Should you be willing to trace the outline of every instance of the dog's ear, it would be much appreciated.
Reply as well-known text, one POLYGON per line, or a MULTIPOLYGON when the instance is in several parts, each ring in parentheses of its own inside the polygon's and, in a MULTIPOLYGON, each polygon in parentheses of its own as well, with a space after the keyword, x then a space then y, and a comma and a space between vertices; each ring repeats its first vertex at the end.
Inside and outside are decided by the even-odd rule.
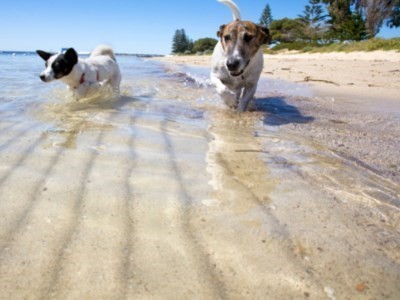
POLYGON ((220 38, 222 38, 223 32, 226 26, 227 25, 221 25, 219 31, 217 32, 217 36, 220 38))
POLYGON ((40 50, 37 50, 36 53, 45 61, 47 61, 53 54, 40 50))
POLYGON ((69 48, 64 54, 64 56, 66 60, 74 65, 78 62, 78 55, 76 51, 72 48, 69 48))
POLYGON ((269 29, 263 26, 258 26, 259 36, 260 45, 266 44, 270 44, 271 42, 271 37, 269 29))

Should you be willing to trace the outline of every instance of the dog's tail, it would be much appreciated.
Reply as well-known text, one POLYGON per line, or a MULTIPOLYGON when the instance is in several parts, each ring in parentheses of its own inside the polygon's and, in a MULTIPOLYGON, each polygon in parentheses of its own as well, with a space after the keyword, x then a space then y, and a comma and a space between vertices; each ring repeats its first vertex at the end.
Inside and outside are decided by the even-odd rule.
POLYGON ((115 61, 116 61, 116 58, 113 50, 110 46, 104 45, 99 45, 91 52, 90 57, 101 56, 103 55, 108 56, 115 61))
POLYGON ((226 5, 231 9, 234 21, 239 20, 241 20, 241 15, 238 7, 235 3, 230 0, 217 0, 220 2, 226 5))

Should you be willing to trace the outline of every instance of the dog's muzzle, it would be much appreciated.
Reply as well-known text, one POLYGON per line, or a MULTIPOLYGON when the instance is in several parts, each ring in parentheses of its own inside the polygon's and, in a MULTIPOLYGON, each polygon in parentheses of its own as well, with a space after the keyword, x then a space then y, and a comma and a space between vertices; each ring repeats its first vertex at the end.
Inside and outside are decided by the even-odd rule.
POLYGON ((238 58, 229 58, 226 63, 226 66, 231 76, 235 77, 239 76, 243 74, 244 70, 240 70, 241 62, 242 61, 238 58))
POLYGON ((54 80, 55 78, 51 75, 45 74, 47 73, 43 73, 39 75, 39 78, 44 82, 50 82, 54 80))
POLYGON ((46 82, 46 76, 42 74, 39 76, 40 78, 43 82, 46 82))

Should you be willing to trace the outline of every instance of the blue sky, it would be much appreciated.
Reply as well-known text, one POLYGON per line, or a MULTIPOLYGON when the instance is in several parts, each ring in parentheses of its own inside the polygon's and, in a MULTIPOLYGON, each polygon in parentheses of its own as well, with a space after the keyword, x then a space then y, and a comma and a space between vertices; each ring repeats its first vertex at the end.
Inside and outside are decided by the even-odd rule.
MULTIPOLYGON (((107 43, 114 47, 117 52, 136 53, 150 53, 169 54, 171 47, 171 40, 176 29, 184 28, 189 37, 195 40, 204 37, 214 37, 220 25, 231 21, 231 14, 229 9, 215 0, 117 0, 113 1, 85 0, 70 0, 66 1, 48 0, 35 1, 29 0, 2 0, 0 4, 0 50, 22 50, 26 51, 40 49, 52 51, 57 51, 62 47, 73 47, 80 51, 89 51, 98 44, 107 43)), ((270 4, 274 18, 295 17, 302 12, 309 0, 235 0, 241 10, 243 19, 255 21, 259 20, 261 13, 266 4, 270 4)), ((380 35, 386 37, 400 36, 400 29, 392 30, 385 28, 380 35)))

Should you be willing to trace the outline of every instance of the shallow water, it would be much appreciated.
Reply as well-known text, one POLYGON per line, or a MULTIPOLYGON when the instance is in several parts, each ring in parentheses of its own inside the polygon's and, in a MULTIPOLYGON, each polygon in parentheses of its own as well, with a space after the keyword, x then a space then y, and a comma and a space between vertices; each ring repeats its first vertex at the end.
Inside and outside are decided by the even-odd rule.
POLYGON ((128 57, 118 57, 123 77, 122 96, 116 100, 106 96, 78 103, 72 100, 62 83, 44 84, 37 77, 43 66, 36 56, 0 56, 0 246, 0 299, 7 299, 114 299, 160 298, 237 299, 396 299, 400 297, 400 188, 396 183, 306 134, 299 134, 298 130, 319 122, 319 115, 308 114, 296 105, 306 101, 317 101, 306 87, 282 82, 262 81, 259 88, 256 112, 239 115, 224 109, 208 80, 208 70, 169 65, 128 57))

